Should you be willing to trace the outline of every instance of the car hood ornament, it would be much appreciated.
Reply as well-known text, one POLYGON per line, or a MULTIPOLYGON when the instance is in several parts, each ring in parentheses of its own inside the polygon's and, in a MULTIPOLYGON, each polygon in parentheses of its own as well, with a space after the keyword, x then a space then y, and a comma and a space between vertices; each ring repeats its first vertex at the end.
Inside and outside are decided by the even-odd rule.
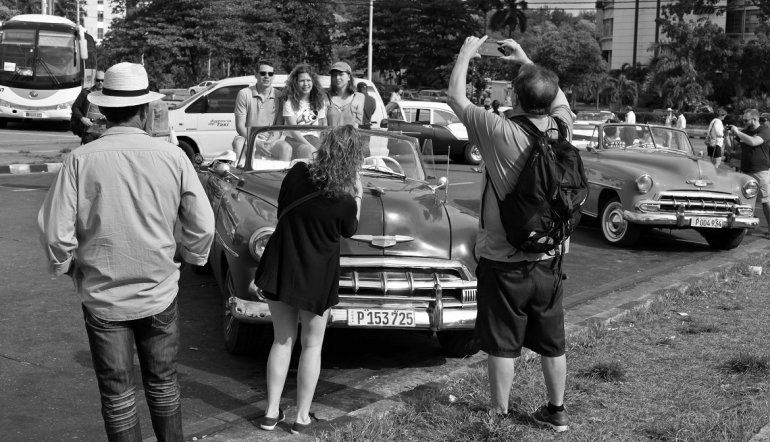
POLYGON ((412 236, 396 235, 374 236, 372 235, 355 235, 350 238, 356 241, 365 242, 369 242, 372 246, 382 248, 392 247, 398 243, 411 241, 415 240, 412 236))
POLYGON ((685 180, 687 184, 691 184, 697 187, 706 187, 714 184, 713 181, 709 180, 697 179, 696 179, 685 180))

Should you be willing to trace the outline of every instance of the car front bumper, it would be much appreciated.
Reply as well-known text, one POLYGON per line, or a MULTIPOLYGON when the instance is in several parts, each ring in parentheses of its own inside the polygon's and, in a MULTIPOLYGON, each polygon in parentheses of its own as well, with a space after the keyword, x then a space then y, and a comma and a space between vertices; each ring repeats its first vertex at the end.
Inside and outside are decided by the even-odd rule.
MULTIPOLYGON (((456 300, 452 299, 451 303, 445 303, 439 298, 428 303, 416 303, 412 305, 399 304, 395 305, 387 302, 376 305, 368 303, 357 303, 344 300, 339 304, 331 308, 327 326, 337 328, 369 328, 423 330, 470 330, 474 328, 477 311, 476 303, 460 303, 456 300), (393 311, 414 311, 414 325, 409 327, 398 326, 354 325, 348 325, 348 312, 353 309, 367 309, 393 311)), ((252 301, 231 297, 229 301, 229 311, 235 319, 247 323, 270 324, 272 320, 267 303, 262 301, 252 301)))
POLYGON ((623 215, 624 220, 634 224, 658 226, 668 226, 684 228, 696 227, 691 225, 694 218, 708 218, 719 219, 723 221, 723 228, 756 228, 759 224, 759 219, 755 217, 739 216, 733 214, 723 215, 696 215, 684 213, 635 212, 624 210, 623 215))
POLYGON ((69 121, 71 116, 71 112, 70 108, 64 109, 28 110, 19 109, 11 107, 0 106, 0 118, 6 119, 27 120, 54 121, 69 121))

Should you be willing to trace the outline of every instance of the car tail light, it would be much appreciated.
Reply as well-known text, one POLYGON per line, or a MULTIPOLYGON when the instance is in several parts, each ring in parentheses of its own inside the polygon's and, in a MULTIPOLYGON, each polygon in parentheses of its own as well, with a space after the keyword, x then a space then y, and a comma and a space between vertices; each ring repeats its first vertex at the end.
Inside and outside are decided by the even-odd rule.
POLYGON ((264 227, 259 229, 252 234, 249 241, 249 251, 254 259, 260 260, 268 241, 270 237, 274 231, 274 228, 270 227, 264 227))

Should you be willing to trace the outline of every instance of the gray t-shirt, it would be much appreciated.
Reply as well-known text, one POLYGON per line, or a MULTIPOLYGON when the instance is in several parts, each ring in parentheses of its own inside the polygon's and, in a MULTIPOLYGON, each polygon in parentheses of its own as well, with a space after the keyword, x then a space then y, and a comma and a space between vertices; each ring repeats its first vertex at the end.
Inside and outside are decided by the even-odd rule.
MULTIPOLYGON (((479 147, 485 166, 491 180, 490 186, 485 193, 487 176, 486 172, 482 181, 483 214, 484 228, 480 227, 476 243, 476 256, 503 262, 535 261, 550 258, 550 255, 519 252, 506 239, 505 231, 500 218, 498 203, 491 187, 492 184, 501 198, 513 190, 518 177, 528 158, 532 140, 520 127, 503 116, 488 112, 481 107, 468 105, 459 117, 467 129, 469 140, 479 147)), ((557 127, 553 118, 558 118, 567 124, 569 131, 568 139, 571 139, 574 115, 566 104, 551 109, 550 116, 527 116, 541 130, 557 127)))

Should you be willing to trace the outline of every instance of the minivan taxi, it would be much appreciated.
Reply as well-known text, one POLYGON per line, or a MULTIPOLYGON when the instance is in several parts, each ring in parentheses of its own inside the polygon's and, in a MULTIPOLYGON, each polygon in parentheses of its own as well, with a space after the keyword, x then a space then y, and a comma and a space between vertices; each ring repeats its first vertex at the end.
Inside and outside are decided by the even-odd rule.
MULTIPOLYGON (((180 147, 191 158, 197 153, 207 160, 213 159, 225 151, 232 149, 232 142, 237 133, 235 127, 234 109, 237 94, 242 89, 257 83, 254 75, 224 79, 192 96, 170 109, 168 117, 177 137, 180 147)), ((381 121, 386 118, 385 106, 374 84, 368 80, 355 78, 354 84, 363 81, 367 86, 368 94, 375 99, 376 109, 371 118, 372 129, 379 129, 381 121)), ((273 87, 281 89, 285 86, 288 74, 276 74, 273 81, 273 87)), ((330 85, 330 76, 319 76, 320 85, 327 89, 330 85)))

